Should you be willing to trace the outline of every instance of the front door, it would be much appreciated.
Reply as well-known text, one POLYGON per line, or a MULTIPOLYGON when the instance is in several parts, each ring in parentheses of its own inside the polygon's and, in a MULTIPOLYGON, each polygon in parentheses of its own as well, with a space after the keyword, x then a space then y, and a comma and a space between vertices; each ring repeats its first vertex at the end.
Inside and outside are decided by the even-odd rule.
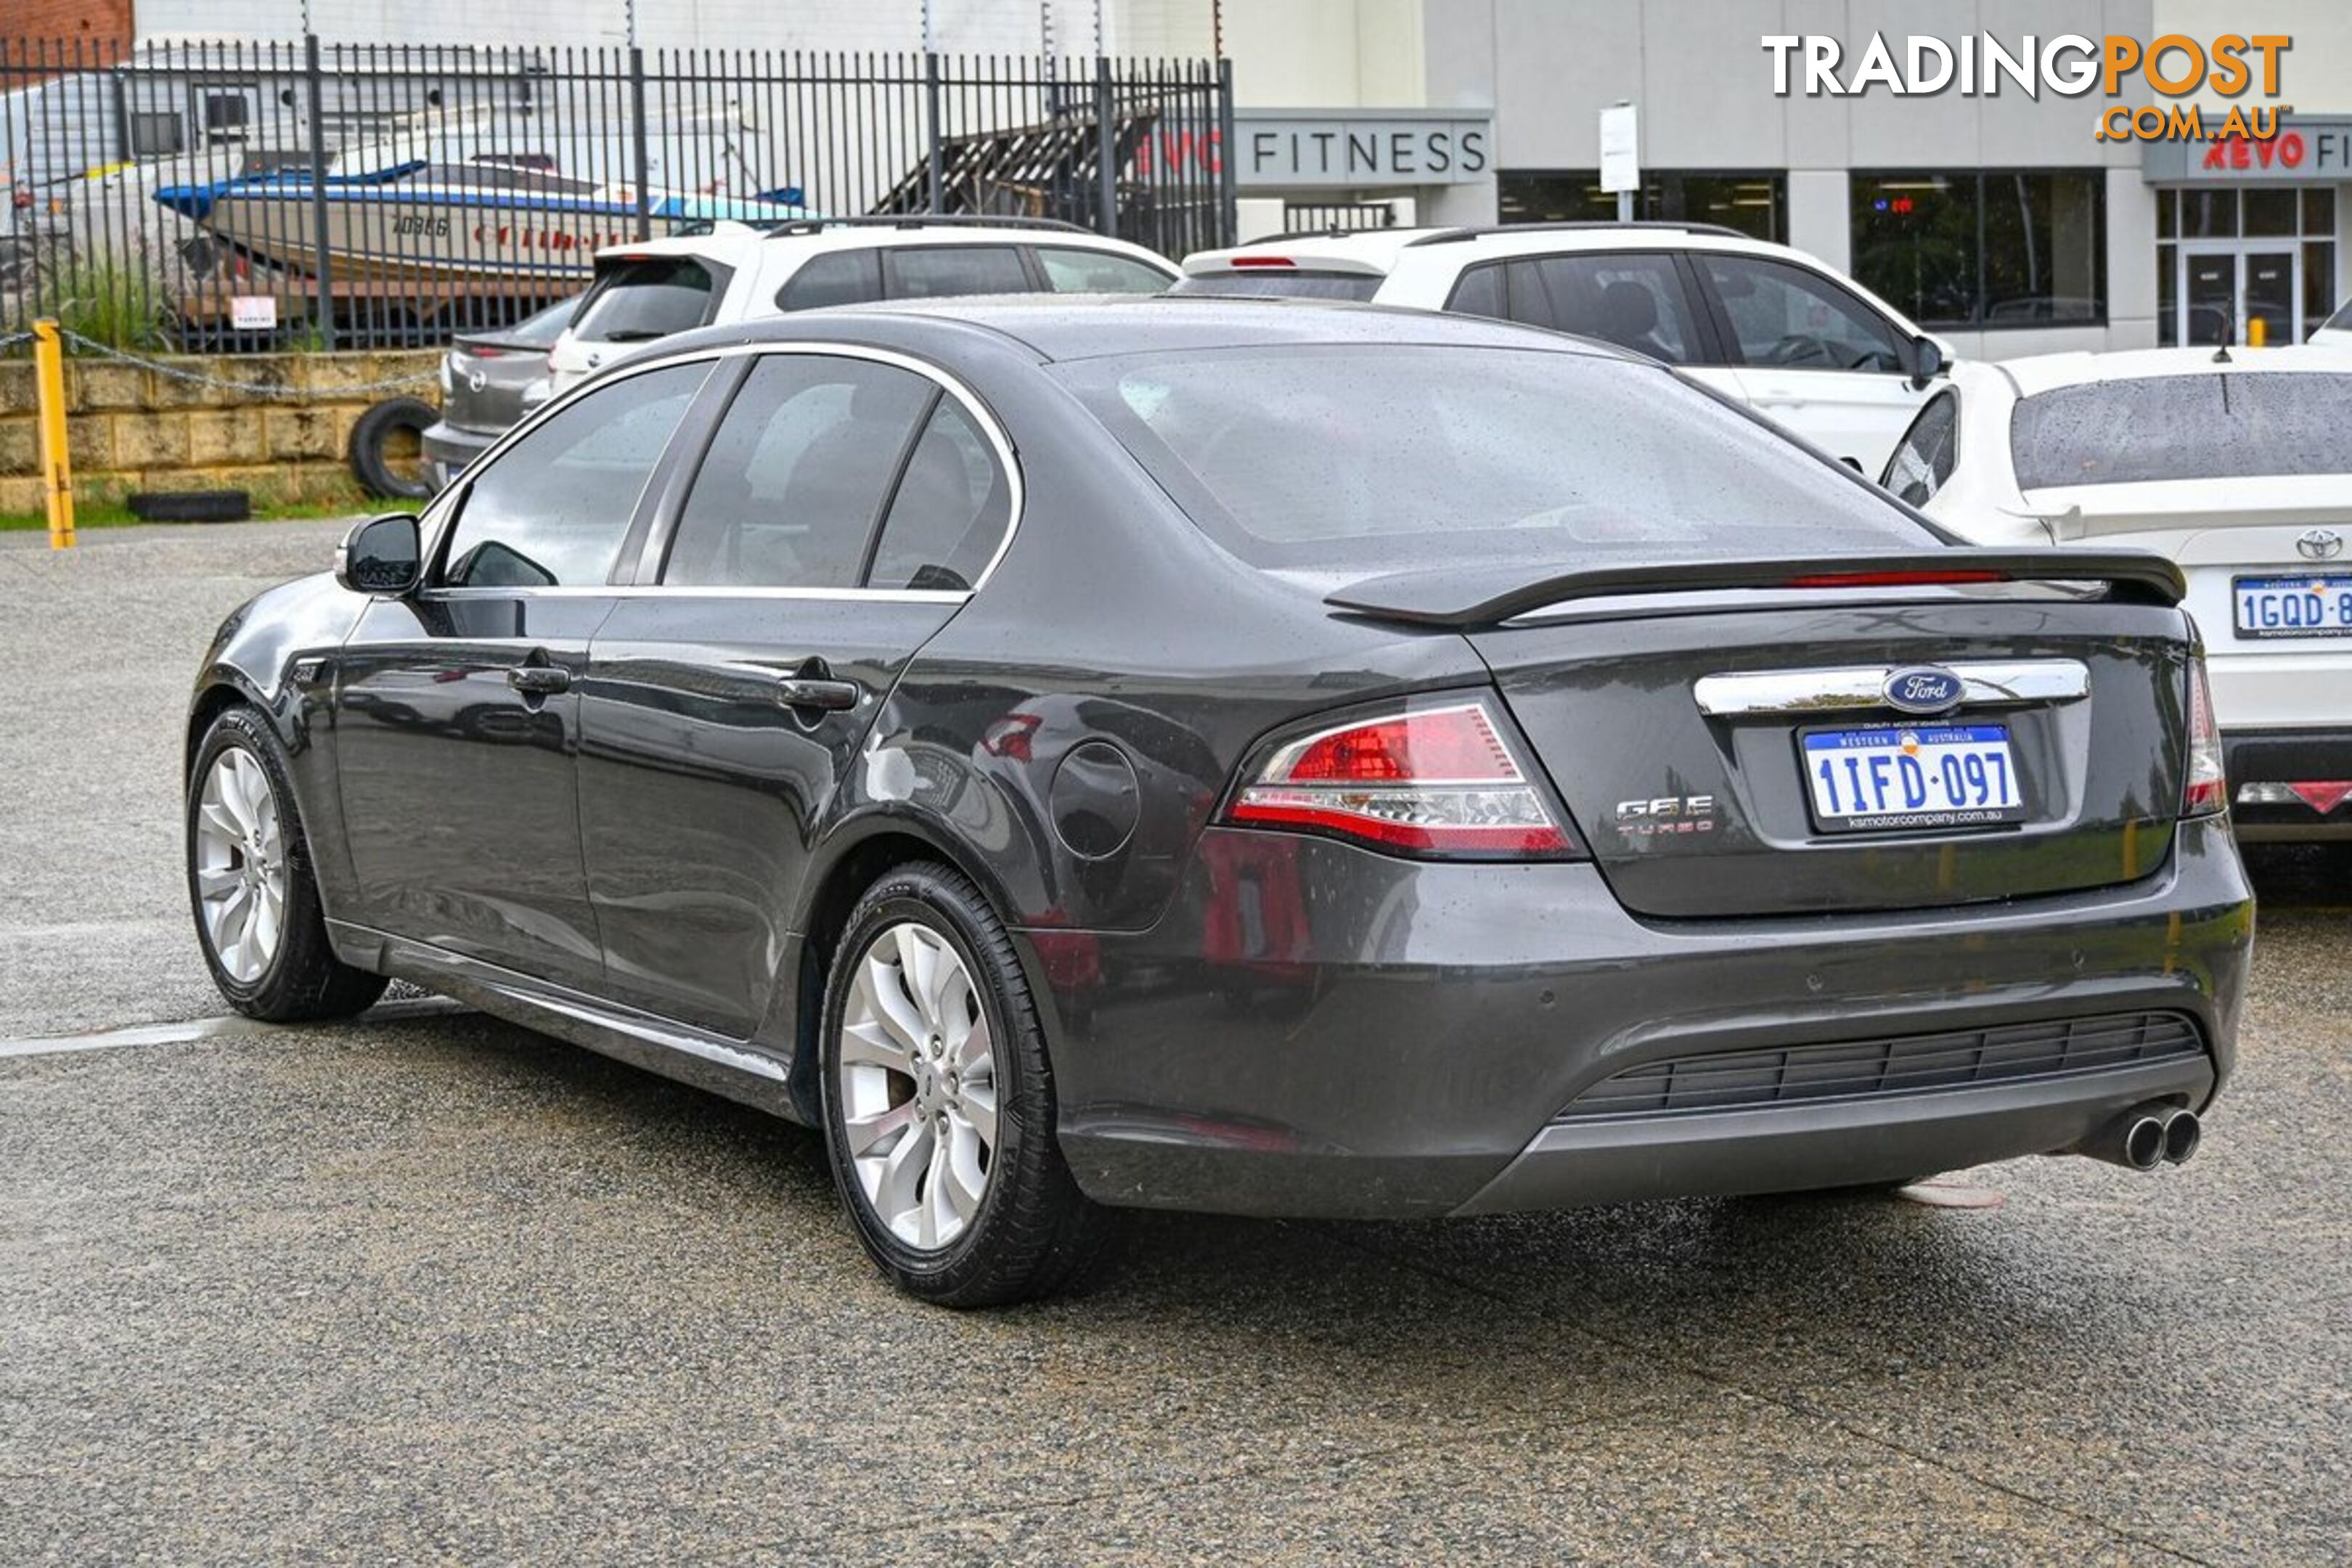
POLYGON ((2257 245, 2226 241, 2209 244, 2183 243, 2177 260, 2175 341, 2189 345, 2283 345, 2302 342, 2307 330, 2300 310, 2303 296, 2301 256, 2292 245, 2262 248, 2257 245))
POLYGON ((703 362, 624 378, 559 412, 467 479, 424 586, 407 597, 373 600, 344 647, 335 696, 339 782, 366 924, 557 984, 592 986, 601 975, 601 954, 585 893, 576 795, 580 679, 593 634, 615 604, 612 584, 646 485, 709 366, 703 362))
POLYGON ((593 638, 583 694, 580 791, 589 895, 605 951, 607 992, 617 1001, 742 1039, 794 994, 783 967, 812 847, 907 660, 955 614, 992 558, 1010 524, 1009 468, 977 411, 922 373, 831 345, 823 352, 773 351, 752 361, 698 470, 675 477, 640 574, 659 584, 624 599, 593 638))
POLYGON ((1868 476, 1879 474, 1931 389, 1912 384, 1905 330, 1833 279, 1795 263, 1728 252, 1693 251, 1691 257, 1717 311, 1718 327, 1734 350, 1740 395, 1759 411, 1868 476))

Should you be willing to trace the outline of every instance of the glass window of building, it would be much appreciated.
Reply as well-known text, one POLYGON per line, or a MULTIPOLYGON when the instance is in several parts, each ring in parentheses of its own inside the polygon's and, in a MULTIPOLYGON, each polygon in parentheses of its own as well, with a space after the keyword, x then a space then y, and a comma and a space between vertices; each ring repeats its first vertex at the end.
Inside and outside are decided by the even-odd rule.
POLYGON ((1988 329, 2103 324, 2105 319, 2105 176, 2100 171, 1857 172, 1851 180, 1853 275, 1924 326, 1988 329))
MULTIPOLYGON (((1645 170, 1644 187, 1635 201, 1635 216, 1641 219, 1722 225, 1767 241, 1786 241, 1786 176, 1780 173, 1697 172, 1645 170)), ((1571 171, 1502 171, 1497 177, 1501 222, 1613 221, 1617 216, 1617 195, 1601 189, 1596 170, 1571 171)))

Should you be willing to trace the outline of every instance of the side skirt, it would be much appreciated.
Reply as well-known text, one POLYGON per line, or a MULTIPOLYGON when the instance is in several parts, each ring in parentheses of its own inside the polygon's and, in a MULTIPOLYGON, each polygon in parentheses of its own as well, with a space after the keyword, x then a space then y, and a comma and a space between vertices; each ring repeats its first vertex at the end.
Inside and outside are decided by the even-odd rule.
POLYGON ((328 921, 330 940, 341 961, 453 996, 481 1011, 795 1122, 804 1121, 789 1089, 789 1062, 756 1047, 590 996, 444 949, 344 922, 328 921))

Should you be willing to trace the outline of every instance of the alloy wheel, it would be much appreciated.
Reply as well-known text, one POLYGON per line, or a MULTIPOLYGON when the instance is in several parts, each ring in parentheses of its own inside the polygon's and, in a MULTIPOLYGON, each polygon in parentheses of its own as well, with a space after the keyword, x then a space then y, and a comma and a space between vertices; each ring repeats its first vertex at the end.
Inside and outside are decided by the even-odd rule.
POLYGON ((194 875, 205 933, 220 967, 239 984, 257 984, 275 957, 283 931, 287 887, 285 847, 275 795, 258 757, 234 744, 218 752, 204 779, 194 840, 194 875))
POLYGON ((998 1095, 993 1037, 969 971, 956 949, 941 933, 918 921, 901 921, 881 930, 858 958, 843 1013, 835 1070, 844 1145, 867 1208, 902 1243, 926 1252, 947 1247, 971 1225, 986 1193, 998 1144, 998 1095))

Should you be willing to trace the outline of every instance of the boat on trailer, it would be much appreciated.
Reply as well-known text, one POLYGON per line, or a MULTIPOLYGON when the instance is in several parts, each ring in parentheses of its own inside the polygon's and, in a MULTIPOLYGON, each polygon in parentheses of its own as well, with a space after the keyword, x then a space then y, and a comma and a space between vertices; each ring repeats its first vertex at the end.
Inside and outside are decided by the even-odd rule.
POLYGON ((299 275, 315 272, 322 215, 329 263, 337 279, 402 280, 529 279, 585 284, 597 249, 729 221, 767 225, 816 216, 800 205, 797 191, 770 191, 748 197, 701 195, 583 179, 486 154, 456 165, 416 160, 383 169, 314 179, 309 171, 289 169, 161 187, 154 201, 192 222, 239 257, 299 275))

